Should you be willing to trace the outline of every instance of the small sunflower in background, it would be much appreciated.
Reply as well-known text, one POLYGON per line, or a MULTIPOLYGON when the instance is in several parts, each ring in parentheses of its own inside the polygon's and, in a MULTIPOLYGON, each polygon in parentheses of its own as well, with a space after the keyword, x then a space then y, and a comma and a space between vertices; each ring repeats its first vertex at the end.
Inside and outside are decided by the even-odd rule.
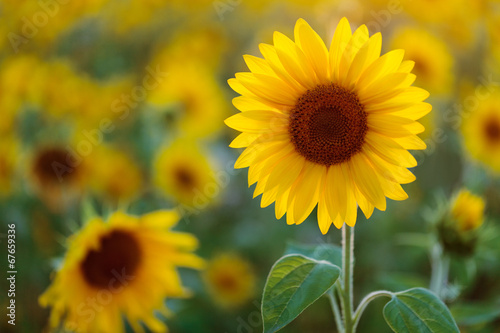
POLYGON ((16 121, 19 117, 19 110, 27 100, 29 100, 31 78, 36 69, 39 65, 39 60, 34 56, 20 55, 18 56, 5 59, 0 66, 0 88, 2 92, 0 96, 0 108, 2 111, 2 121, 0 121, 0 135, 12 132, 16 125, 16 121))
POLYGON ((417 76, 416 83, 426 89, 433 94, 443 94, 450 93, 452 88, 452 84, 454 80, 453 71, 454 62, 447 45, 440 39, 427 30, 416 28, 409 28, 409 27, 397 31, 391 42, 391 49, 401 49, 405 50, 405 59, 409 59, 416 62, 412 72, 417 76))
POLYGON ((135 332, 144 332, 143 324, 155 332, 167 332, 167 327, 154 313, 169 314, 164 302, 165 298, 184 298, 191 294, 184 287, 177 271, 178 266, 199 269, 204 266, 204 261, 192 253, 198 246, 198 240, 191 234, 171 231, 179 219, 179 215, 174 211, 156 211, 139 217, 127 215, 121 212, 114 212, 106 222, 98 217, 92 219, 77 233, 68 239, 68 249, 62 264, 48 289, 40 296, 39 301, 43 307, 51 307, 50 326, 54 328, 61 327, 79 332, 125 332, 124 317, 135 332))
POLYGON ((154 168, 155 182, 158 188, 166 195, 172 198, 182 205, 197 209, 204 208, 215 200, 220 193, 221 189, 214 176, 214 172, 211 167, 207 159, 195 142, 188 140, 178 140, 171 145, 164 148, 158 152, 154 168))
POLYGON ((438 235, 445 251, 457 255, 463 255, 467 256, 473 254, 475 249, 479 234, 478 233, 479 228, 482 226, 484 221, 485 201, 482 197, 471 193, 468 189, 463 188, 455 194, 449 203, 446 213, 439 219, 438 226, 438 235))
POLYGON ((43 200, 48 207, 54 211, 59 211, 63 210, 81 196, 87 185, 89 173, 88 161, 76 152, 71 152, 58 143, 49 145, 41 146, 34 151, 28 164, 27 177, 36 194, 43 200))
POLYGON ((159 86, 149 92, 147 102, 159 112, 163 112, 168 116, 167 120, 171 122, 174 131, 179 131, 181 135, 197 138, 202 138, 214 135, 221 130, 223 120, 227 115, 224 95, 209 66, 198 61, 188 60, 180 61, 174 56, 164 54, 160 52, 159 56, 150 64, 154 69, 157 65, 163 71, 168 72, 168 76, 161 82, 159 86))
POLYGON ((124 152, 114 147, 101 145, 92 154, 89 159, 91 177, 90 181, 92 187, 96 192, 115 203, 122 201, 128 202, 141 192, 143 184, 143 176, 141 170, 133 158, 124 152))
POLYGON ((485 100, 480 101, 479 106, 472 112, 467 120, 463 122, 462 129, 462 133, 464 137, 465 145, 470 155, 475 159, 487 165, 496 173, 500 173, 500 93, 493 87, 487 88, 492 92, 485 100))
POLYGON ((209 292, 216 304, 223 308, 229 309, 243 305, 250 300, 255 295, 256 279, 254 272, 250 263, 242 258, 238 255, 233 253, 223 253, 216 256, 210 260, 204 273, 204 280, 209 292))
POLYGON ((416 177, 406 169, 416 166, 416 161, 407 149, 425 149, 426 145, 417 135, 425 130, 417 120, 430 112, 432 105, 422 102, 430 95, 426 90, 411 86, 417 77, 412 72, 414 62, 410 60, 403 61, 404 50, 395 50, 380 56, 382 40, 380 32, 370 37, 366 26, 362 25, 353 34, 347 18, 343 18, 338 25, 329 50, 319 36, 302 18, 295 25, 295 42, 278 32, 274 32, 274 45, 260 44, 260 50, 265 59, 247 55, 243 56, 251 72, 237 73, 235 78, 228 81, 229 85, 242 96, 235 98, 233 103, 241 112, 227 119, 225 124, 241 133, 229 146, 235 148, 246 148, 235 163, 236 168, 249 167, 249 185, 256 183, 255 196, 262 194, 261 206, 266 207, 275 201, 275 212, 278 219, 286 213, 288 224, 301 224, 318 205, 318 224, 323 234, 327 233, 332 223, 339 229, 345 224, 355 226, 358 205, 368 219, 376 208, 386 210, 386 197, 395 200, 405 200, 408 196, 400 185, 412 182, 416 177))

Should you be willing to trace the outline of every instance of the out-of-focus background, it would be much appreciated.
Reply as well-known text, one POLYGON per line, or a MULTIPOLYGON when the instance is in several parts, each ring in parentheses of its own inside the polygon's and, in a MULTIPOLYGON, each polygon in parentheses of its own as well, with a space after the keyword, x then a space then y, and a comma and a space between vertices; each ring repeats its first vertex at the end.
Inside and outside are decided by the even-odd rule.
MULTIPOLYGON (((177 229, 193 233, 200 241, 199 255, 208 261, 210 272, 181 271, 185 284, 195 292, 193 298, 167 301, 174 314, 167 322, 171 332, 207 332, 248 333, 261 331, 260 307, 261 291, 273 262, 282 255, 288 241, 307 243, 339 242, 340 232, 334 228, 322 237, 313 214, 300 226, 287 226, 283 220, 275 221, 273 205, 261 210, 259 198, 252 199, 254 189, 247 186, 247 171, 232 169, 239 152, 227 147, 237 133, 225 127, 222 120, 237 111, 230 102, 236 95, 225 82, 237 72, 247 71, 242 54, 259 55, 258 43, 272 43, 273 31, 278 30, 293 38, 293 26, 299 17, 306 19, 328 44, 341 17, 346 16, 354 28, 365 23, 372 33, 383 32, 383 52, 400 47, 406 50, 406 59, 415 60, 416 85, 429 90, 433 112, 423 120, 428 150, 414 154, 420 164, 414 171, 418 180, 404 187, 410 198, 403 202, 389 202, 386 213, 377 211, 369 221, 358 215, 356 243, 355 299, 359 302, 361 296, 377 288, 400 290, 415 286, 428 287, 430 273, 429 252, 425 242, 436 234, 434 217, 463 186, 486 201, 485 219, 473 250, 465 256, 452 255, 450 281, 456 293, 447 299, 463 332, 499 332, 500 286, 500 185, 500 2, 492 0, 364 0, 266 0, 198 0, 194 1, 130 0, 0 0, 0 220, 2 224, 0 268, 7 272, 6 224, 16 224, 17 323, 14 329, 2 315, 0 327, 1 332, 48 332, 48 310, 40 307, 37 300, 64 254, 64 241, 82 225, 82 212, 89 204, 100 212, 121 209, 137 215, 158 209, 178 207, 183 215, 177 229), (217 273, 238 282, 217 286, 217 273), (477 305, 476 310, 464 309, 468 305, 477 305)), ((335 332, 333 317, 326 299, 320 299, 282 332, 335 332)), ((359 326, 359 332, 390 332, 381 315, 383 300, 370 305, 359 326)), ((7 284, 1 279, 0 307, 5 310, 7 284)))

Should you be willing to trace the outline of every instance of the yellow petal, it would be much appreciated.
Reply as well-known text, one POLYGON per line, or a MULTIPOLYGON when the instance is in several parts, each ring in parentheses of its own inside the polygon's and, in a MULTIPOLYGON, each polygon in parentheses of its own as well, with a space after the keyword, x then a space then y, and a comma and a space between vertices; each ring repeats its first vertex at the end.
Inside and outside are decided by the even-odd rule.
POLYGON ((309 25, 304 19, 298 19, 297 23, 296 23, 294 32, 296 44, 300 47, 312 65, 317 77, 319 81, 318 83, 326 83, 328 79, 328 51, 323 41, 320 37, 309 25))
POLYGON ((289 188, 282 194, 277 196, 277 198, 275 204, 275 215, 277 219, 281 219, 286 212, 288 207, 288 197, 290 192, 290 188, 289 188))
POLYGON ((264 44, 260 44, 259 47, 261 52, 265 58, 272 72, 278 77, 288 84, 298 95, 302 95, 306 89, 291 76, 284 67, 279 58, 276 49, 272 45, 264 44))
POLYGON ((374 102, 373 103, 381 102, 387 100, 395 95, 400 92, 400 89, 409 87, 415 80, 416 76, 412 74, 402 73, 391 73, 380 79, 375 81, 370 85, 359 89, 357 92, 360 102, 364 105, 374 102))
POLYGON ((249 133, 241 133, 230 143, 229 147, 234 148, 242 148, 246 147, 256 140, 260 135, 261 134, 249 133))
POLYGON ((298 97, 284 81, 275 77, 263 74, 251 73, 236 73, 235 77, 241 84, 255 95, 272 102, 287 107, 293 107, 295 104, 298 97))
POLYGON ((413 167, 417 165, 417 161, 415 159, 408 151, 404 149, 397 143, 390 138, 370 131, 368 131, 365 137, 365 143, 369 145, 373 152, 383 159, 392 164, 399 166, 408 168, 413 167))
POLYGON ((265 60, 251 55, 243 55, 244 60, 248 67, 251 72, 270 75, 272 72, 271 68, 265 60))
POLYGON ((389 114, 369 114, 367 120, 368 124, 368 128, 372 131, 392 138, 396 138, 409 136, 413 134, 417 134, 422 132, 425 128, 420 124, 410 119, 391 115, 389 114))
POLYGON ((363 153, 355 154, 348 163, 349 169, 358 188, 361 192, 368 200, 372 204, 380 210, 384 211, 386 208, 386 202, 384 194, 373 167, 366 158, 363 153))
POLYGON ((158 228, 170 228, 176 225, 180 218, 179 213, 175 210, 159 210, 141 216, 140 221, 144 224, 151 227, 158 228))
POLYGON ((363 87, 368 86, 377 80, 391 73, 396 72, 402 61, 404 56, 404 50, 393 50, 383 55, 374 61, 362 74, 358 82, 357 87, 363 87))
POLYGON ((327 233, 329 229, 333 222, 333 219, 331 219, 326 206, 325 201, 320 199, 318 204, 317 215, 318 221, 318 225, 323 235, 327 233))
POLYGON ((355 31, 345 48, 340 60, 339 71, 339 75, 338 82, 342 83, 346 81, 346 77, 351 66, 352 62, 359 50, 369 39, 368 34, 368 30, 366 26, 362 25, 355 31))
POLYGON ((283 66, 292 77, 305 88, 310 89, 314 88, 317 84, 317 79, 314 70, 301 49, 290 39, 281 33, 275 31, 273 38, 276 52, 283 66))
POLYGON ((348 180, 344 175, 340 164, 329 166, 327 174, 325 193, 325 198, 329 212, 330 216, 335 216, 340 215, 344 219, 346 215, 347 205, 347 192, 348 180))
POLYGON ((252 110, 249 111, 238 113, 228 118, 224 121, 227 126, 239 131, 257 134, 270 131, 274 132, 278 132, 286 130, 288 126, 288 116, 281 113, 269 110, 252 110))
POLYGON ((370 65, 380 56, 382 41, 382 37, 380 33, 375 33, 364 45, 359 51, 354 58, 351 66, 343 84, 343 86, 349 89, 353 89, 361 75, 367 68, 370 65))
POLYGON ((351 28, 347 19, 344 16, 340 21, 335 31, 330 47, 329 53, 331 80, 334 82, 339 82, 340 70, 340 62, 345 49, 348 43, 352 36, 351 28))
POLYGON ((263 103, 256 99, 251 97, 245 96, 240 96, 233 98, 232 102, 235 107, 239 110, 243 112, 251 110, 267 110, 280 111, 267 104, 263 103))

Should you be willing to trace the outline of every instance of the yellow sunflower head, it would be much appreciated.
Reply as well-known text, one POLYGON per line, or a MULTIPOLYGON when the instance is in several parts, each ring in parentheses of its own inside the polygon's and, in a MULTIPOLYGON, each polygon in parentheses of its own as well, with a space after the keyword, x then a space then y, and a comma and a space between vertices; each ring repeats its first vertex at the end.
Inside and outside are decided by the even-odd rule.
POLYGON ((449 204, 446 210, 446 214, 439 220, 437 227, 439 239, 445 251, 451 254, 462 256, 469 256, 474 253, 481 236, 480 228, 483 224, 484 220, 485 201, 482 197, 473 194, 468 190, 464 188, 454 195, 449 204))
POLYGON ((138 194, 142 187, 143 183, 143 177, 140 169, 136 162, 126 153, 115 148, 102 145, 97 147, 97 151, 93 153, 89 160, 91 171, 91 184, 94 190, 108 199, 114 202, 118 202, 122 200, 129 200, 138 194))
POLYGON ((224 103, 224 96, 210 65, 186 57, 180 61, 177 56, 162 53, 150 66, 158 66, 169 74, 157 87, 148 93, 147 102, 157 110, 166 112, 173 121, 174 128, 184 136, 199 138, 214 135, 222 128, 222 121, 227 115, 227 108, 224 103))
POLYGON ((0 198, 8 195, 12 192, 13 188, 13 184, 14 175, 16 171, 18 160, 19 151, 19 147, 18 140, 12 136, 0 137, 0 198))
POLYGON ((411 86, 416 77, 411 72, 414 62, 409 60, 403 61, 404 50, 395 50, 381 56, 381 33, 369 36, 367 27, 363 24, 353 34, 347 19, 343 18, 338 25, 329 50, 314 30, 301 18, 295 25, 295 42, 278 32, 274 32, 274 45, 259 44, 264 59, 251 56, 243 56, 251 72, 236 74, 236 78, 228 81, 231 87, 242 96, 235 98, 232 102, 241 112, 227 119, 225 124, 241 133, 229 146, 236 148, 247 147, 235 163, 236 168, 249 167, 249 184, 257 183, 254 195, 262 195, 262 207, 275 202, 276 217, 280 218, 287 212, 287 224, 300 224, 318 206, 318 222, 322 232, 326 234, 332 223, 339 228, 345 223, 353 227, 356 221, 358 204, 368 219, 375 208, 386 209, 386 198, 403 201, 408 196, 399 185, 414 181, 415 177, 407 168, 416 166, 416 161, 407 149, 425 149, 425 144, 417 135, 425 130, 416 120, 431 111, 431 105, 421 102, 429 96, 427 91, 411 86))
POLYGON ((49 208, 55 211, 59 211, 75 201, 81 195, 84 190, 88 180, 88 160, 71 153, 68 149, 60 144, 52 144, 43 146, 34 151, 28 164, 27 177, 35 192, 45 203, 49 208))
POLYGON ((494 171, 500 173, 500 92, 496 91, 494 87, 487 87, 492 93, 486 99, 481 101, 476 109, 472 112, 467 120, 463 122, 462 131, 466 147, 472 157, 486 164, 494 171))
POLYGON ((455 197, 452 202, 450 211, 451 217, 457 230, 465 232, 479 228, 483 223, 484 217, 485 201, 479 196, 473 194, 469 191, 463 188, 455 197))
POLYGON ((81 231, 69 238, 68 249, 61 267, 56 273, 51 285, 38 300, 43 307, 51 307, 50 327, 62 326, 69 330, 79 332, 125 332, 122 315, 128 322, 135 332, 143 332, 142 323, 155 332, 167 332, 167 327, 155 315, 155 311, 168 315, 163 301, 169 297, 185 297, 190 294, 183 286, 177 271, 178 266, 200 269, 204 264, 203 260, 192 253, 198 245, 197 239, 190 234, 174 232, 170 230, 176 223, 179 217, 175 211, 157 211, 139 217, 131 216, 118 212, 112 214, 106 223, 99 217, 88 221, 81 231))
POLYGON ((224 253, 216 256, 209 262, 207 268, 204 273, 204 280, 208 290, 215 302, 220 306, 224 308, 230 308, 243 305, 253 297, 255 293, 256 282, 256 278, 250 263, 245 260, 236 254, 224 253))
POLYGON ((391 42, 391 48, 405 49, 405 58, 416 62, 412 72, 417 76, 416 83, 427 89, 432 93, 444 94, 450 92, 453 79, 453 59, 446 43, 426 30, 415 28, 407 28, 398 31, 391 42))
POLYGON ((179 203, 190 208, 204 208, 216 199, 220 191, 220 187, 215 178, 214 173, 207 159, 203 154, 198 146, 192 140, 179 140, 159 151, 155 163, 155 183, 167 196, 172 197, 179 203))

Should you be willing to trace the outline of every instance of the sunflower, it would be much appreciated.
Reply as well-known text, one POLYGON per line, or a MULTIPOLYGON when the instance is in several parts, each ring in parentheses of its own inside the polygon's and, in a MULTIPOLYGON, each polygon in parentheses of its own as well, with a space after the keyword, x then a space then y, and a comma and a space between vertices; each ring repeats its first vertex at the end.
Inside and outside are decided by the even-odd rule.
POLYGON ((147 101, 152 107, 160 112, 164 112, 173 120, 174 128, 180 131, 182 135, 199 138, 210 136, 218 132, 222 127, 222 120, 227 116, 223 93, 210 67, 214 66, 191 59, 178 60, 178 55, 172 54, 170 48, 157 56, 151 66, 158 66, 169 74, 157 87, 148 93, 147 101))
POLYGON ((224 253, 216 256, 208 263, 207 268, 204 273, 204 280, 210 294, 217 304, 224 308, 230 308, 242 305, 253 297, 255 292, 256 280, 255 275, 249 262, 245 260, 238 255, 230 253, 224 253))
POLYGON ((490 91, 494 91, 487 98, 481 101, 476 109, 472 112, 467 120, 463 122, 462 131, 464 138, 466 147, 472 157, 486 164, 493 170, 498 173, 500 172, 500 93, 494 90, 496 87, 489 87, 490 91))
POLYGON ((100 145, 90 158, 91 178, 91 185, 96 192, 115 202, 122 200, 129 200, 139 193, 143 184, 143 177, 140 169, 136 162, 127 154, 113 147, 100 145))
POLYGON ((452 202, 450 211, 453 221, 455 221, 456 229, 463 231, 467 231, 476 229, 482 225, 484 217, 485 201, 479 196, 473 194, 469 191, 463 188, 455 197, 452 202))
POLYGON ((447 45, 441 40, 432 34, 425 30, 416 28, 406 28, 398 31, 391 41, 391 48, 405 49, 405 58, 413 60, 415 64, 413 71, 417 77, 416 83, 427 89, 432 93, 438 94, 442 94, 450 92, 453 79, 453 59, 447 45))
POLYGON ((48 207, 55 211, 59 211, 64 208, 78 198, 84 190, 88 179, 88 160, 79 157, 68 150, 59 144, 53 144, 40 147, 34 151, 29 162, 28 177, 35 192, 45 203, 48 207))
POLYGON ((167 196, 172 197, 182 205, 188 208, 203 208, 213 201, 218 195, 220 191, 220 185, 215 181, 214 173, 209 163, 196 144, 190 140, 178 140, 171 145, 164 148, 158 152, 155 164, 155 183, 167 196))
POLYGON ((167 332, 166 325, 155 316, 155 311, 168 315, 164 302, 165 297, 185 297, 190 294, 183 286, 177 271, 178 266, 200 269, 204 264, 203 260, 190 252, 197 248, 197 239, 191 234, 174 232, 170 230, 176 223, 179 217, 175 211, 157 211, 138 217, 130 216, 120 212, 113 213, 105 223, 100 217, 89 220, 81 231, 69 238, 68 249, 61 268, 57 272, 51 285, 38 299, 43 307, 51 306, 50 327, 58 327, 62 324, 66 329, 81 332, 125 332, 122 314, 135 332, 144 332, 141 322, 155 332, 167 332))
POLYGON ((473 194, 468 190, 464 188, 455 194, 449 203, 445 217, 440 219, 437 225, 439 239, 445 251, 455 255, 464 256, 468 256, 472 255, 477 247, 478 242, 481 236, 481 227, 484 221, 485 200, 480 196, 473 194))
POLYGON ((380 57, 381 37, 379 33, 369 37, 367 26, 363 25, 352 34, 347 18, 343 18, 337 27, 329 51, 318 35, 302 18, 295 25, 295 43, 279 32, 274 32, 274 45, 260 44, 264 59, 251 56, 244 56, 251 73, 237 73, 235 78, 228 81, 229 85, 242 96, 234 98, 233 103, 241 112, 226 119, 227 126, 242 132, 229 146, 236 148, 247 147, 235 163, 236 168, 249 167, 249 185, 256 183, 255 196, 262 194, 261 206, 265 207, 274 202, 277 219, 287 213, 287 224, 302 223, 317 205, 318 222, 322 233, 326 233, 333 222, 338 229, 345 223, 350 226, 355 226, 358 205, 368 219, 375 208, 386 210, 386 197, 395 200, 403 200, 408 197, 400 185, 411 182, 416 178, 407 168, 416 166, 416 161, 406 149, 425 149, 425 143, 416 135, 425 129, 416 121, 431 110, 431 105, 421 102, 429 96, 427 91, 411 86, 416 77, 411 72, 414 61, 403 61, 404 50, 394 50, 380 57))

